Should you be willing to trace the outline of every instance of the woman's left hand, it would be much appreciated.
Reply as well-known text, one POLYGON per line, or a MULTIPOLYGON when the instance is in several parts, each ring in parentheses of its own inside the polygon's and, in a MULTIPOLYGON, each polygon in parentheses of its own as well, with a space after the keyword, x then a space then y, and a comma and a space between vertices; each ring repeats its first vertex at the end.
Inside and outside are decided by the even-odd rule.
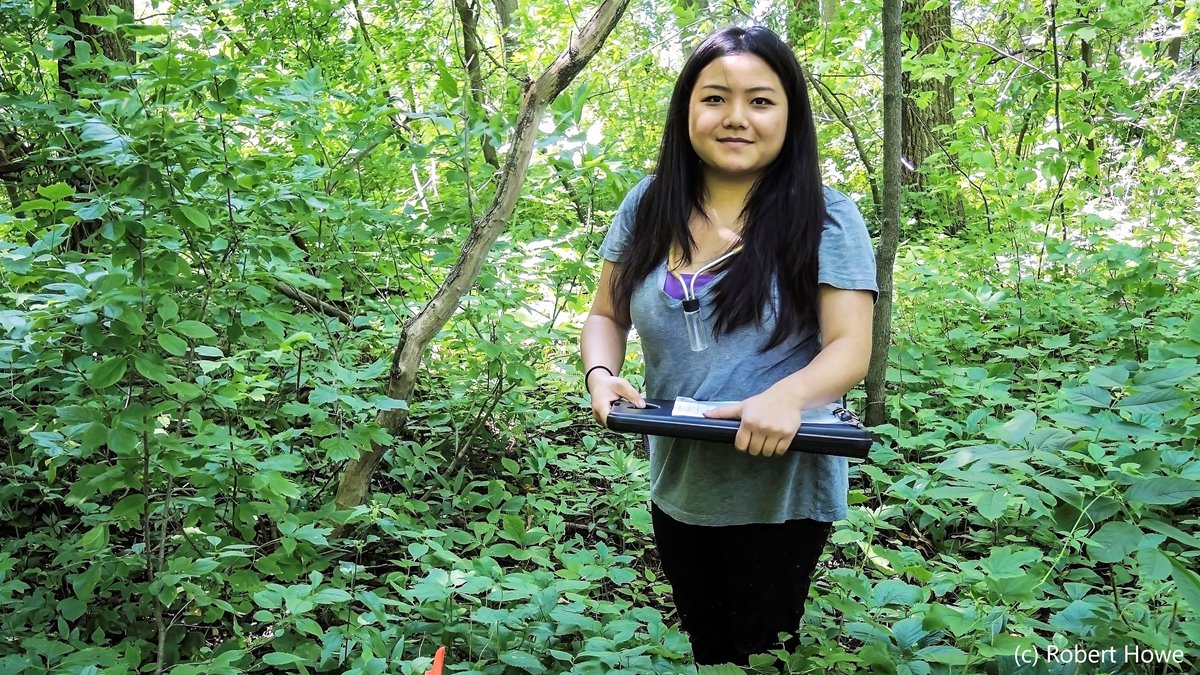
POLYGON ((802 409, 796 402, 786 395, 770 389, 735 404, 728 405, 705 412, 704 417, 718 419, 735 419, 741 421, 734 444, 737 449, 753 456, 769 457, 782 455, 787 452, 794 437, 801 425, 802 409))

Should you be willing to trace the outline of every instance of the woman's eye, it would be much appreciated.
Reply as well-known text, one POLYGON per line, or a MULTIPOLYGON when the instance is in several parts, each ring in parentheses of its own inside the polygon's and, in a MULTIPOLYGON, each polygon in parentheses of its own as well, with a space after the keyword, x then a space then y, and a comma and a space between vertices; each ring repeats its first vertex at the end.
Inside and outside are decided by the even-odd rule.
POLYGON ((719 96, 715 95, 711 95, 702 99, 702 102, 707 103, 720 103, 724 100, 719 96))
POLYGON ((759 97, 752 100, 752 105, 773 105, 772 101, 765 98, 759 97))

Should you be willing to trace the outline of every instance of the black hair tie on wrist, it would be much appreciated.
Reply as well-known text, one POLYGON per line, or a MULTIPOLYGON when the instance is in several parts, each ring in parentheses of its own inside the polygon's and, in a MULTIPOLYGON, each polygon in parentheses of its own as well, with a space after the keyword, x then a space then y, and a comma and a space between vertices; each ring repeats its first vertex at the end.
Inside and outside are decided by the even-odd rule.
POLYGON ((598 369, 604 369, 611 377, 616 375, 607 367, 603 365, 597 365, 588 369, 585 374, 585 390, 591 395, 589 382, 591 373, 598 369))

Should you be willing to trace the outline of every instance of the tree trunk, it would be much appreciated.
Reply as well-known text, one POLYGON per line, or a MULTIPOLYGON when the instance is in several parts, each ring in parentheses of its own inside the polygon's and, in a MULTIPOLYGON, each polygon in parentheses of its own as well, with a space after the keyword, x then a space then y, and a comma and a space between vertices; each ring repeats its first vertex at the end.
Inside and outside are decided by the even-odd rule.
MULTIPOLYGON (((1169 41, 1167 51, 1167 58, 1173 63, 1178 63, 1180 58, 1181 50, 1182 36, 1176 36, 1169 41)), ((1177 19, 1184 8, 1186 3, 1181 0, 1167 0, 1167 4, 1171 7, 1171 15, 1172 19, 1177 19)))
POLYGON ((900 154, 902 142, 901 85, 901 0, 884 0, 882 23, 884 42, 883 68, 884 72, 883 115, 884 148, 883 157, 883 199, 881 233, 876 255, 876 262, 879 296, 874 308, 873 335, 873 348, 866 382, 867 400, 865 419, 867 426, 875 426, 889 421, 886 402, 887 364, 891 340, 891 325, 893 301, 893 269, 899 241, 900 205, 900 154))
MULTIPOLYGON (((537 79, 527 85, 494 196, 486 213, 473 223, 456 263, 429 303, 405 323, 392 360, 388 388, 389 397, 402 400, 410 399, 428 345, 454 313, 462 297, 475 282, 489 249, 507 225, 521 190, 531 157, 538 124, 546 108, 569 84, 598 51, 627 8, 629 0, 604 0, 589 21, 571 37, 569 45, 537 79)), ((367 495, 371 477, 386 451, 385 446, 373 445, 348 464, 341 478, 335 502, 338 509, 349 509, 362 503, 367 495)), ((408 415, 407 409, 382 411, 376 421, 394 437, 400 437, 408 415)))
MULTIPOLYGON (((133 54, 129 47, 128 40, 123 32, 109 32, 95 25, 81 21, 84 15, 109 15, 109 7, 115 7, 133 14, 133 0, 86 0, 77 3, 66 0, 57 0, 56 9, 60 21, 71 29, 75 40, 67 44, 66 53, 58 64, 58 81, 61 88, 74 96, 76 91, 72 69, 76 64, 77 41, 85 41, 93 55, 103 55, 115 61, 133 61, 133 54)), ((102 81, 108 78, 101 72, 97 72, 96 77, 102 81)))
MULTIPOLYGON (((480 116, 486 120, 485 96, 480 58, 477 25, 480 8, 478 0, 453 0, 462 26, 463 50, 463 61, 468 73, 472 103, 475 110, 468 120, 468 127, 473 117, 480 116)), ((483 154, 486 162, 494 168, 499 169, 500 163, 496 149, 486 135, 481 137, 483 154)))
POLYGON ((788 42, 792 48, 796 49, 807 40, 810 34, 818 29, 821 19, 821 10, 818 0, 792 0, 792 10, 789 14, 786 24, 788 42))
MULTIPOLYGON (((928 183, 927 171, 921 171, 926 160, 943 146, 943 134, 938 128, 952 124, 953 92, 950 76, 918 81, 905 72, 903 78, 902 128, 903 132, 902 156, 908 164, 902 174, 902 185, 908 193, 920 193, 926 190, 928 183), (932 97, 923 109, 917 106, 917 98, 932 97)), ((928 11, 922 11, 923 0, 904 0, 904 32, 916 39, 918 56, 934 54, 948 46, 951 36, 951 8, 948 0, 928 11)), ((919 220, 923 216, 939 216, 949 221, 950 231, 957 231, 962 225, 964 210, 961 198, 955 195, 942 200, 943 213, 933 214, 916 213, 919 220)))
POLYGON ((508 65, 518 45, 513 28, 513 15, 517 7, 517 0, 494 0, 495 6, 502 32, 501 34, 503 46, 504 64, 508 65))
MULTIPOLYGON (((131 62, 135 59, 127 37, 123 31, 110 32, 82 20, 85 15, 108 15, 110 6, 133 14, 133 0, 84 0, 80 2, 57 0, 56 9, 60 22, 69 29, 69 34, 73 36, 57 66, 57 77, 60 88, 71 97, 76 97, 79 90, 79 62, 78 55, 86 51, 91 53, 93 59, 103 57, 119 62, 131 62)), ((98 219, 77 221, 71 228, 65 245, 68 250, 86 250, 90 246, 86 243, 100 228, 103 222, 98 219)), ((82 194, 94 192, 103 178, 93 174, 67 173, 66 180, 76 192, 82 194)), ((103 83, 108 80, 107 72, 99 67, 88 72, 88 76, 103 83)))

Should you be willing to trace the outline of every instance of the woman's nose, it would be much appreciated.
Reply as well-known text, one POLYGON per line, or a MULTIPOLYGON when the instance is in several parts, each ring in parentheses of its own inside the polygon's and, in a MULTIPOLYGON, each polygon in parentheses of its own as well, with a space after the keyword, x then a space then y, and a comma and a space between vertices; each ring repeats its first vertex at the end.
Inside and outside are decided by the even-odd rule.
POLYGON ((746 118, 743 107, 739 104, 734 104, 728 107, 727 115, 724 120, 723 126, 727 128, 745 128, 746 124, 746 118))

